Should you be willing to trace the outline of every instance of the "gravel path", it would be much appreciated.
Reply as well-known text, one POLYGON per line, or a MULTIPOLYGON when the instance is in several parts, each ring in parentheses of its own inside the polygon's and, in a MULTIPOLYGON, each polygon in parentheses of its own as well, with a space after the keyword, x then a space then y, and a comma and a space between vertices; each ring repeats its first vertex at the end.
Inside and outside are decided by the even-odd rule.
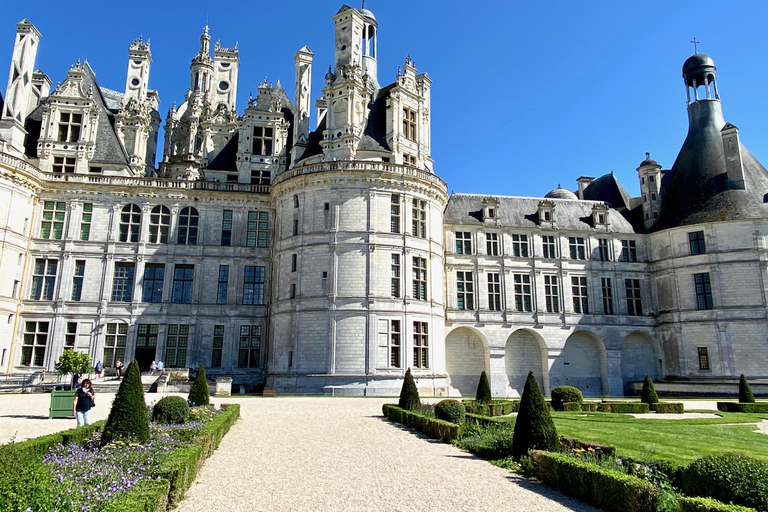
POLYGON ((242 404, 241 418, 224 438, 218 450, 207 460, 179 508, 179 512, 210 511, 212 506, 225 511, 459 511, 502 510, 539 512, 560 511, 591 511, 595 509, 541 485, 526 480, 444 443, 430 440, 383 419, 380 406, 393 399, 309 398, 238 399, 231 397, 242 404))

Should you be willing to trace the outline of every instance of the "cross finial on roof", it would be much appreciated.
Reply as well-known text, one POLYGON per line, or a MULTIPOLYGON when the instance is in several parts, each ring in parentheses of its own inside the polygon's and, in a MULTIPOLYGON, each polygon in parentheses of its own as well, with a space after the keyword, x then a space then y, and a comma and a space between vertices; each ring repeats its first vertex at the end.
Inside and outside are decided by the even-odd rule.
POLYGON ((365 9, 365 0, 362 0, 362 5, 361 9, 365 9))
POLYGON ((697 41, 695 37, 694 37, 692 41, 689 41, 694 44, 695 54, 698 54, 697 48, 697 44, 701 43, 699 42, 701 41, 697 41))
POLYGON ((650 153, 648 152, 646 152, 646 159, 649 159, 650 157, 650 153))

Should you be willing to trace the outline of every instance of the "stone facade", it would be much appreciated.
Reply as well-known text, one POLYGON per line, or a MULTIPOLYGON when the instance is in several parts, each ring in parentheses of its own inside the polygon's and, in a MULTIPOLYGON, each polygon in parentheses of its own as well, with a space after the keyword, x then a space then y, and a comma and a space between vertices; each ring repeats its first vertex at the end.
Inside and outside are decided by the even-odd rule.
POLYGON ((102 88, 87 62, 72 66, 65 81, 49 94, 50 80, 33 66, 40 33, 27 21, 20 21, 0 123, 0 372, 50 371, 65 348, 82 350, 106 364, 135 357, 144 368, 157 359, 171 367, 205 366, 207 373, 253 389, 262 386, 283 393, 392 395, 399 391, 406 368, 411 368, 422 392, 435 395, 473 396, 481 371, 488 371, 494 396, 519 396, 528 372, 533 371, 545 392, 563 383, 579 387, 587 396, 620 395, 645 376, 699 379, 767 375, 766 240, 768 214, 762 202, 766 172, 739 142, 737 128, 723 122, 711 59, 694 55, 684 66, 691 131, 672 170, 665 170, 648 156, 637 168, 642 197, 631 198, 612 175, 578 178, 577 193, 559 188, 541 198, 448 194, 446 184, 434 173, 431 152, 431 80, 408 57, 391 84, 381 86, 377 63, 379 25, 371 11, 343 7, 334 17, 335 60, 317 103, 317 128, 310 130, 312 52, 305 45, 295 54, 295 98, 290 100, 281 86, 264 79, 241 113, 236 109, 239 51, 211 45, 206 26, 190 68, 190 85, 181 104, 168 110, 160 168, 154 168, 160 118, 158 93, 149 89, 150 47, 140 39, 131 43, 124 93, 102 88), (696 202, 677 197, 681 190, 698 190, 696 202), (697 158, 719 163, 702 171, 697 158))

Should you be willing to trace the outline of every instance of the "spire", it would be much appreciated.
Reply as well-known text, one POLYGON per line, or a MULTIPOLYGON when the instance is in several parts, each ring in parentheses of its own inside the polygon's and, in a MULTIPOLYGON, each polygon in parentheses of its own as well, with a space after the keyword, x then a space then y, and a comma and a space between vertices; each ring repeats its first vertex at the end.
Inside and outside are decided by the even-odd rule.
POLYGON ((210 42, 209 29, 207 23, 204 28, 204 32, 201 36, 200 40, 201 44, 200 49, 200 54, 209 55, 210 42))

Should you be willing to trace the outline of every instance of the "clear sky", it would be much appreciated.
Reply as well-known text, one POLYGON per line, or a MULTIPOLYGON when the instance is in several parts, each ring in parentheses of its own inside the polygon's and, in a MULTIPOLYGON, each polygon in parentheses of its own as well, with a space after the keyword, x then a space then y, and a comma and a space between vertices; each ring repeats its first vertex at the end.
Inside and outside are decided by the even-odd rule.
MULTIPOLYGON (((685 92, 681 75, 682 64, 693 52, 692 38, 700 40, 699 51, 715 59, 725 119, 740 128, 741 141, 764 165, 768 165, 768 40, 765 29, 768 18, 768 1, 550 1, 444 1, 366 0, 379 23, 379 81, 383 85, 393 82, 398 68, 410 52, 419 72, 427 72, 432 80, 432 135, 435 172, 447 182, 450 191, 539 197, 560 184, 573 190, 580 175, 597 176, 613 171, 633 196, 640 193, 635 170, 647 151, 666 169, 671 167, 687 132, 685 92)), ((103 2, 20 1, 0 0, 0 46, 1 70, 8 69, 15 32, 15 22, 27 17, 43 34, 36 63, 55 82, 63 80, 70 65, 78 59, 88 59, 102 87, 124 90, 128 45, 138 34, 151 41, 150 87, 159 91, 163 120, 173 101, 180 103, 189 84, 189 62, 198 50, 201 31, 207 21, 212 39, 230 48, 238 41, 241 61, 238 90, 238 110, 242 112, 249 94, 266 75, 271 82, 279 80, 293 98, 293 55, 305 44, 315 53, 312 97, 320 97, 323 78, 333 57, 333 23, 331 19, 343 3, 328 0, 225 2, 103 2)))

